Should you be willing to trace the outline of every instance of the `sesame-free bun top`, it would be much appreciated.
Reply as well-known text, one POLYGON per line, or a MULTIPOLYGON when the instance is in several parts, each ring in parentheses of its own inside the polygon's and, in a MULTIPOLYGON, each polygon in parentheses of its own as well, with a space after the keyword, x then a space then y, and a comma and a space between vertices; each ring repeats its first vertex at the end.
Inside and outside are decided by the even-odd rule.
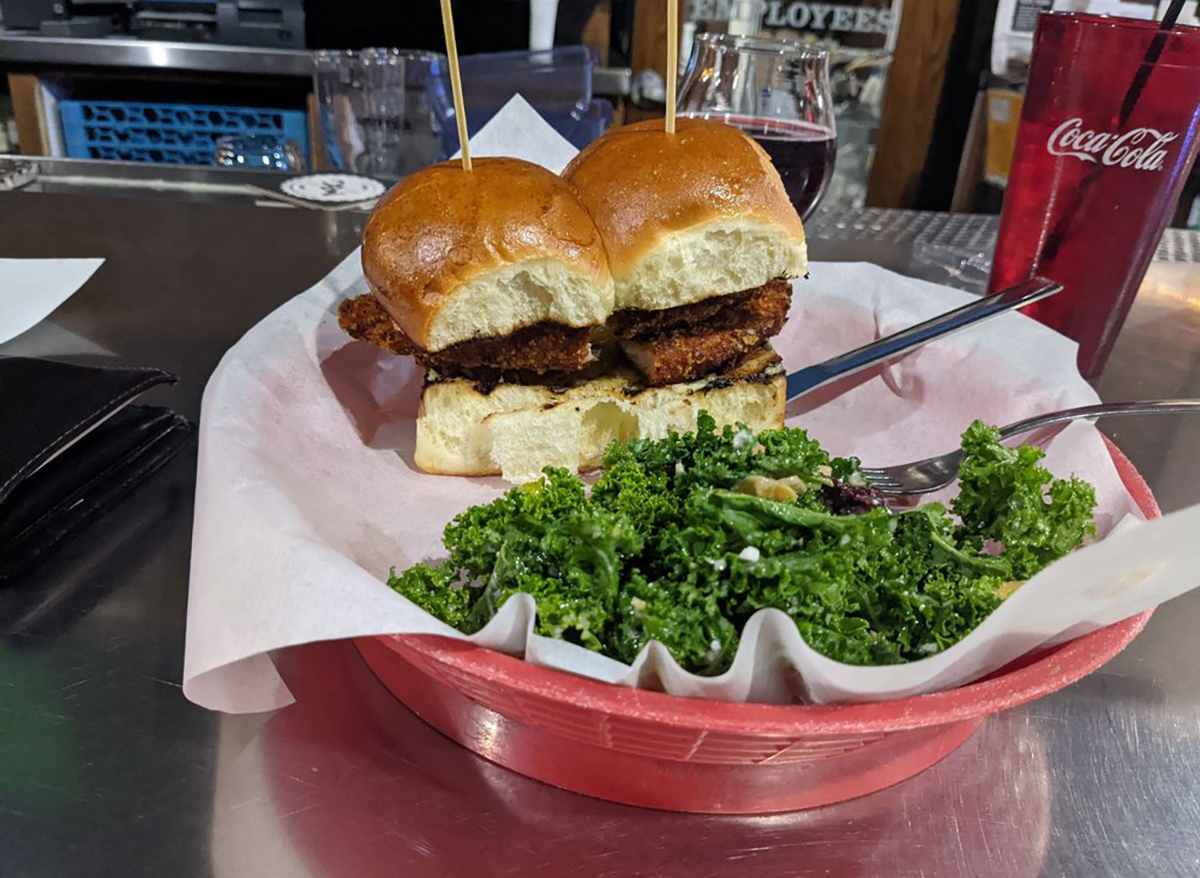
POLYGON ((385 195, 367 220, 362 249, 363 270, 375 296, 412 342, 429 351, 439 351, 459 342, 500 336, 543 321, 578 327, 603 323, 613 309, 613 289, 603 245, 595 225, 567 183, 552 172, 528 162, 507 158, 478 158, 467 173, 457 160, 428 167, 402 180, 385 195))
POLYGON ((760 286, 775 277, 802 277, 808 269, 803 226, 768 155, 756 142, 735 127, 720 122, 697 119, 677 119, 675 134, 666 134, 662 118, 613 129, 586 147, 565 169, 564 178, 572 184, 594 220, 604 242, 615 287, 615 308, 659 310, 760 286))

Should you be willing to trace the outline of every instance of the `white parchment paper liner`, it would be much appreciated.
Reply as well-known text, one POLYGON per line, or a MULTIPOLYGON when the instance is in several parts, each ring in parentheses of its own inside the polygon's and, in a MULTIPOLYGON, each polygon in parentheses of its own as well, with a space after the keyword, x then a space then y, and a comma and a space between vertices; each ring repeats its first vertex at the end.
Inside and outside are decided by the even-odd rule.
MULTIPOLYGON (((411 462, 421 374, 413 362, 346 339, 335 322, 337 301, 366 290, 355 252, 321 282, 268 316, 227 353, 210 380, 203 403, 183 691, 195 703, 228 712, 251 712, 281 707, 292 700, 268 657, 269 651, 313 641, 402 632, 461 636, 384 585, 388 569, 442 556, 441 530, 454 513, 497 496, 508 487, 498 479, 465 479, 424 475, 411 462)), ((733 701, 858 701, 894 698, 960 685, 990 672, 1030 649, 1067 633, 1074 636, 1127 617, 1200 584, 1200 554, 1190 542, 1200 530, 1200 506, 1141 524, 1097 430, 1076 423, 1051 442, 1046 465, 1058 475, 1080 474, 1097 485, 1101 536, 1125 520, 1108 539, 1060 561, 1032 580, 966 639, 940 655, 905 665, 852 668, 809 650, 788 618, 779 611, 762 611, 749 620, 731 670, 717 678, 687 674, 655 643, 631 666, 531 632, 535 605, 526 595, 514 599, 471 641, 595 679, 631 685, 652 681, 672 693, 733 701)), ((836 454, 855 454, 871 465, 897 463, 949 450, 973 417, 1003 424, 1034 413, 1096 402, 1096 395, 1074 370, 1075 344, 1020 315, 1007 315, 929 347, 861 379, 840 395, 788 420, 806 428, 836 454)), ((797 282, 792 317, 776 344, 790 370, 816 362, 967 301, 969 295, 860 264, 813 264, 810 280, 797 282)), ((551 135, 533 130, 532 143, 547 143, 551 135)))

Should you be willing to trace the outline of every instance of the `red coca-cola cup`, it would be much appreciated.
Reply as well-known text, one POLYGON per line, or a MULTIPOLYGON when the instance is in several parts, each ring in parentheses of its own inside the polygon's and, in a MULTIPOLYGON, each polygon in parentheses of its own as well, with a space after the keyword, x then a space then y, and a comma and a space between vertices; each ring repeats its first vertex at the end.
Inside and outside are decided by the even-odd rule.
POLYGON ((1079 369, 1087 377, 1100 373, 1148 267, 1196 155, 1200 110, 1200 28, 1181 26, 1164 29, 1154 22, 1089 14, 1043 13, 1039 19, 1027 89, 990 284, 993 293, 1037 274, 1063 283, 1065 292, 1028 307, 1025 312, 1080 343, 1079 369))

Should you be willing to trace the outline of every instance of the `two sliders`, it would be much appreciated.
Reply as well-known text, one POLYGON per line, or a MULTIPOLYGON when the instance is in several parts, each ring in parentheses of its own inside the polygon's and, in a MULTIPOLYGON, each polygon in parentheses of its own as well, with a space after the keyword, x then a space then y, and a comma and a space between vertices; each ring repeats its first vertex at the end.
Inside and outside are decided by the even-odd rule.
POLYGON ((515 483, 536 478, 545 465, 584 470, 596 467, 609 442, 693 430, 699 410, 708 410, 719 424, 743 423, 755 430, 782 426, 785 373, 768 340, 781 331, 791 305, 791 279, 804 276, 808 267, 803 227, 767 154, 735 127, 712 121, 681 119, 670 135, 660 119, 614 129, 581 151, 560 177, 531 163, 506 158, 478 158, 469 174, 455 161, 432 166, 400 182, 375 208, 365 230, 361 259, 371 293, 341 303, 338 320, 348 335, 415 358, 427 371, 417 423, 415 463, 426 472, 457 475, 501 475, 515 483))

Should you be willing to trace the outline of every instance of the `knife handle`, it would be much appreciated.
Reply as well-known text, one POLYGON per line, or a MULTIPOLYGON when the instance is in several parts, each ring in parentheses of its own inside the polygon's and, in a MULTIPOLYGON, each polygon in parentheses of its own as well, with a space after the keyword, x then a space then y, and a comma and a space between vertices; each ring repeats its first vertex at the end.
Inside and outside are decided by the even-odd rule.
POLYGON ((1041 277, 1034 278, 933 318, 821 363, 790 374, 787 379, 787 401, 791 401, 834 380, 842 378, 909 352, 930 342, 1002 313, 1036 302, 1060 292, 1063 285, 1041 277))

